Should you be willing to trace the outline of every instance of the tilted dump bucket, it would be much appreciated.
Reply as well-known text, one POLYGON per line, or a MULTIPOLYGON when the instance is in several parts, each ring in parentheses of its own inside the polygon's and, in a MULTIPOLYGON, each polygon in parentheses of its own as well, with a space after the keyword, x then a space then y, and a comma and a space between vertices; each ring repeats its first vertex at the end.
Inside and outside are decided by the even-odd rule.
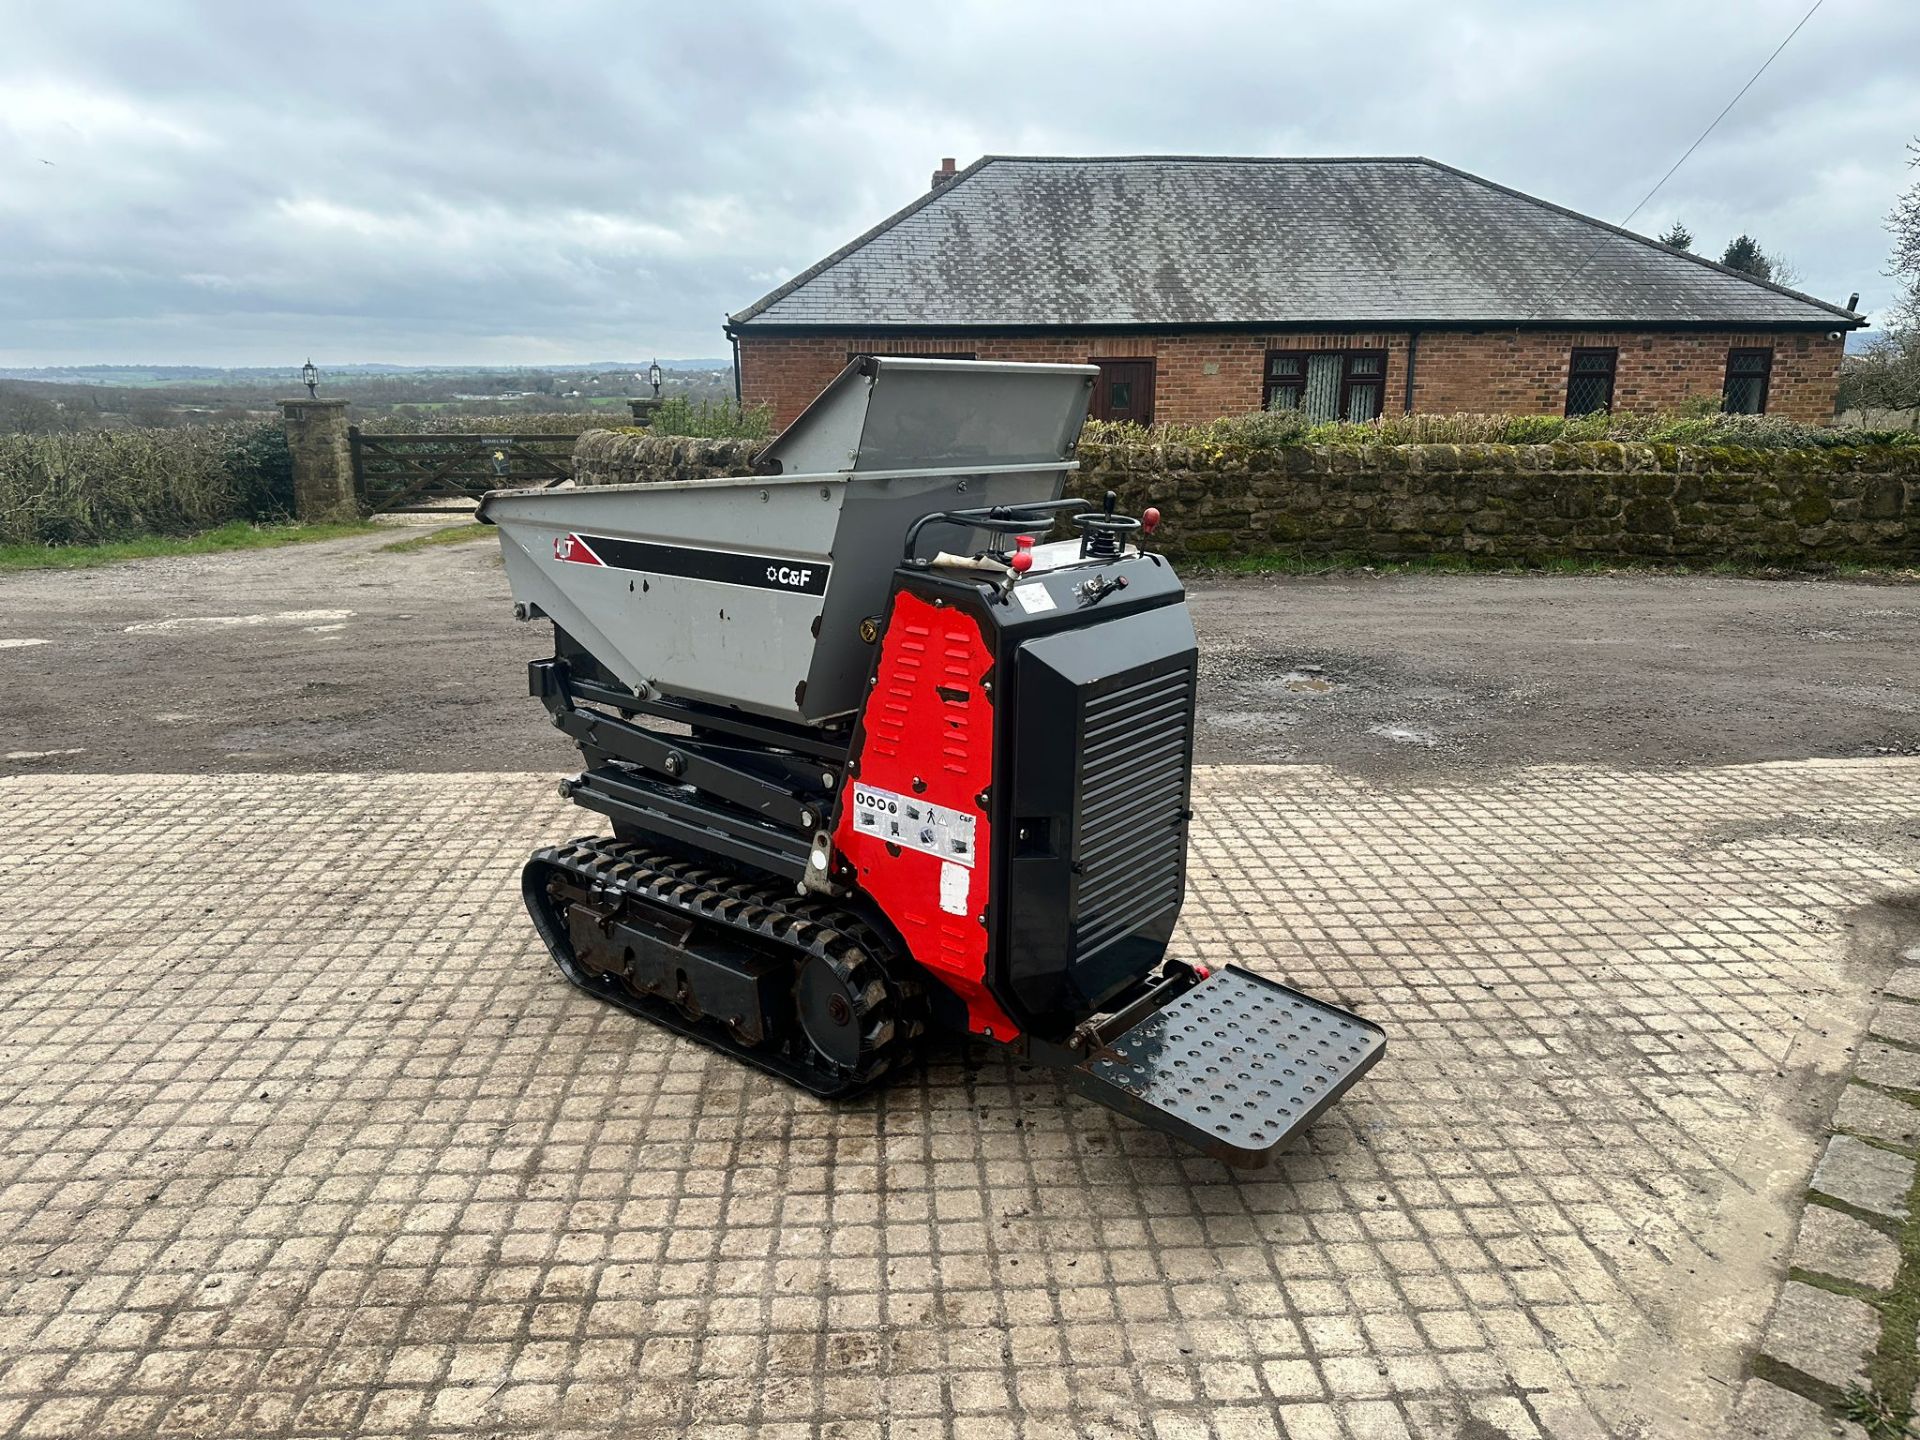
MULTIPOLYGON (((859 623, 880 613, 910 524, 940 510, 1037 503, 1061 497, 1091 393, 1095 367, 866 357, 850 365, 760 457, 765 476, 554 490, 496 490, 482 500, 478 518, 497 525, 515 601, 537 608, 636 692, 688 698, 806 723, 820 723, 856 709, 871 657, 859 623)), ((977 548, 974 536, 930 526, 920 553, 977 548)))

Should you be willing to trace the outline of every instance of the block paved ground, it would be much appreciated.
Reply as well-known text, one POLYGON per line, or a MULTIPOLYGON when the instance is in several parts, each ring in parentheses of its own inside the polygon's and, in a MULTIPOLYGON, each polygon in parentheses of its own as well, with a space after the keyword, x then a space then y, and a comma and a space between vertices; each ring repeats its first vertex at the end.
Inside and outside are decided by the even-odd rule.
POLYGON ((1890 962, 1860 917, 1920 890, 1920 762, 1894 758, 1662 772, 1555 769, 1381 786, 1314 767, 1203 770, 1183 951, 1244 964, 1360 1008, 1393 1036, 1386 1060, 1272 1171, 1238 1175, 1067 1094, 1048 1074, 953 1050, 868 1101, 828 1107, 567 989, 536 951, 514 885, 533 846, 590 827, 537 775, 22 776, 0 789, 0 1436, 564 1434, 732 1437, 1447 1437, 1722 1436, 1774 1302, 1824 1128, 1890 962))

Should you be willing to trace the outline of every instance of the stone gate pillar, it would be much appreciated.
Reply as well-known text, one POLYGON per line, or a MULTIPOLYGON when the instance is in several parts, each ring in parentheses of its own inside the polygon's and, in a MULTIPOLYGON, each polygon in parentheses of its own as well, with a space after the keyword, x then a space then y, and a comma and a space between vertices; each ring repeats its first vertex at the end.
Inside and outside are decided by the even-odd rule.
POLYGON ((628 399, 634 425, 638 427, 650 427, 661 402, 658 397, 646 397, 628 399))
POLYGON ((296 517, 303 523, 322 523, 358 519, 359 509, 354 487, 348 437, 347 400, 303 398, 281 400, 283 421, 292 461, 296 517))

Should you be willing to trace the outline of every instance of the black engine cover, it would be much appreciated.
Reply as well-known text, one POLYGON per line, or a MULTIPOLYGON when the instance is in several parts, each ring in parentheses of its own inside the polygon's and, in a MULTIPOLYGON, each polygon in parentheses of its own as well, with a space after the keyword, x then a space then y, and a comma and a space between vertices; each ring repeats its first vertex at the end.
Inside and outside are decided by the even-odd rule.
MULTIPOLYGON (((904 570, 897 585, 975 616, 993 656, 991 679, 994 731, 986 982, 999 1004, 1029 1033, 1055 1040, 1153 972, 1165 954, 1184 893, 1198 646, 1179 580, 1161 556, 1133 554, 1029 574, 1016 587, 1025 598, 936 570, 904 570)), ((948 1015, 945 1022, 964 1029, 964 1015, 948 1015)))
POLYGON ((1019 645, 1016 652, 1010 809, 1013 821, 1005 871, 1006 981, 1024 1009, 1037 1013, 1083 1014, 1099 1008, 1159 964, 1183 899, 1190 791, 1197 656, 1194 631, 1184 604, 1112 616, 1019 645))

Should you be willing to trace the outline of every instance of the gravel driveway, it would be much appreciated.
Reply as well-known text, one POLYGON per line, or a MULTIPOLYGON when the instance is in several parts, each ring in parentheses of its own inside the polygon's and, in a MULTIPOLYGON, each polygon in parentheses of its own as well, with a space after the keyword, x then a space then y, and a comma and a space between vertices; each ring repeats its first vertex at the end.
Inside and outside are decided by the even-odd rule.
MULTIPOLYGON (((1920 585, 1641 576, 1358 576, 1338 578, 1196 581, 1191 590, 1204 655, 1199 759, 1208 763, 1311 762, 1385 781, 1494 772, 1542 762, 1661 767, 1920 753, 1920 585)), ((523 663, 548 654, 545 627, 516 624, 492 541, 389 555, 386 535, 275 550, 134 563, 95 571, 0 575, 0 751, 7 774, 26 768, 108 772, 565 770, 575 757, 525 694, 523 663)))

